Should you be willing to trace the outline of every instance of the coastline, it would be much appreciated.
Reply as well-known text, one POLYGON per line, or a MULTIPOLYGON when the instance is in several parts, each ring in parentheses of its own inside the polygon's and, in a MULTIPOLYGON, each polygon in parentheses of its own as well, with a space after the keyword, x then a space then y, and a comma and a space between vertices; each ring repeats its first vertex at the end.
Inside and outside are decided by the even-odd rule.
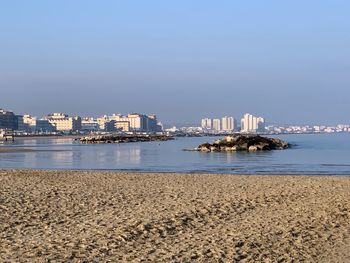
MULTIPOLYGON (((50 149, 36 149, 25 147, 20 146, 12 147, 6 147, 0 146, 0 154, 5 153, 24 153, 41 152, 62 152, 66 150, 50 149)), ((18 169, 16 168, 0 168, 0 170, 3 169, 18 169)))
POLYGON ((15 140, 19 139, 20 140, 24 140, 41 139, 78 139, 84 136, 82 135, 19 135, 21 136, 17 135, 15 136, 15 140))
POLYGON ((0 146, 0 154, 3 153, 18 153, 25 152, 23 153, 28 152, 34 152, 35 150, 27 148, 19 147, 6 147, 0 146))
POLYGON ((151 173, 95 171, 61 171, 0 169, 0 259, 4 261, 42 260, 73 261, 85 260, 140 261, 192 261, 196 262, 211 261, 249 262, 254 261, 276 262, 303 261, 334 262, 348 262, 350 258, 350 177, 342 176, 290 176, 203 174, 151 173))

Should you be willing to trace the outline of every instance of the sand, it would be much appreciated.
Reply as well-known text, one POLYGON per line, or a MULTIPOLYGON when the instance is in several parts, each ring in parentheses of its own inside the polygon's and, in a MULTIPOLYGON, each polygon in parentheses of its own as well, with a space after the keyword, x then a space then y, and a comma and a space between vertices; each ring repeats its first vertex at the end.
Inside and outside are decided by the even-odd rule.
POLYGON ((17 153, 26 152, 30 152, 34 151, 34 150, 26 148, 19 147, 15 147, 7 148, 1 146, 0 149, 0 153, 17 153))
POLYGON ((350 177, 294 176, 254 176, 187 174, 154 174, 70 171, 60 171, 0 170, 0 262, 350 262, 350 177))

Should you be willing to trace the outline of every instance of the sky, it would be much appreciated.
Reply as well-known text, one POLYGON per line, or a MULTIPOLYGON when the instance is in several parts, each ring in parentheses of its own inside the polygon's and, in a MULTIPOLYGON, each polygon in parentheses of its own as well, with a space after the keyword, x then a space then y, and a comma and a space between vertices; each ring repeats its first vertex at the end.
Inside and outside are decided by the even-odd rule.
POLYGON ((71 115, 98 116, 106 114, 135 112, 157 114, 162 123, 197 123, 204 117, 234 116, 239 119, 246 112, 265 117, 268 122, 286 124, 325 124, 350 123, 350 15, 350 1, 331 0, 273 0, 221 0, 217 1, 199 0, 157 0, 100 1, 78 0, 43 1, 36 0, 26 1, 13 0, 1 2, 0 15, 0 108, 12 110, 20 114, 29 113, 38 117, 53 112, 65 112, 71 115))

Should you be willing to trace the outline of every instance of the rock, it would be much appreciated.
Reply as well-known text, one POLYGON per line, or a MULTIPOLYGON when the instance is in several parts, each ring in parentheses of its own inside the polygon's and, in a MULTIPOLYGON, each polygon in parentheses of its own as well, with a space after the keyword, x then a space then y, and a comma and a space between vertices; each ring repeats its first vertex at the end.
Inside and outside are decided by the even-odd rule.
POLYGON ((196 147, 197 151, 205 152, 209 152, 211 151, 210 147, 212 146, 208 143, 206 143, 199 145, 197 148, 196 147))
POLYGON ((217 147, 213 146, 211 146, 210 149, 210 151, 219 151, 219 149, 217 147))
POLYGON ((231 142, 235 141, 235 137, 233 136, 226 136, 225 139, 227 142, 231 142))
POLYGON ((203 152, 220 152, 241 151, 251 151, 249 152, 283 149, 290 147, 289 143, 284 141, 277 138, 270 138, 264 137, 257 135, 236 135, 232 136, 228 136, 220 140, 216 140, 213 144, 207 143, 202 144, 198 146, 195 150, 203 152))
POLYGON ((162 141, 173 140, 174 138, 170 136, 164 135, 156 135, 150 134, 142 135, 138 134, 134 135, 122 134, 109 134, 107 135, 98 135, 86 136, 79 139, 80 143, 124 143, 137 142, 158 141, 162 141))
POLYGON ((258 151, 260 148, 257 147, 259 146, 250 146, 248 149, 248 151, 258 151))

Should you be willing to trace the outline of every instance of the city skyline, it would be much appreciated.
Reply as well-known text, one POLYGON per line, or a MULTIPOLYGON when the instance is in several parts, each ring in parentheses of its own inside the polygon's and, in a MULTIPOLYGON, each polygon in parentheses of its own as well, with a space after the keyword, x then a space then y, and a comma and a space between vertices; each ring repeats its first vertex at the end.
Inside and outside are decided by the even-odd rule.
POLYGON ((77 115, 99 116, 118 108, 126 112, 158 112, 159 118, 174 123, 180 119, 185 123, 194 123, 203 115, 233 115, 240 116, 246 112, 254 112, 278 123, 348 123, 350 114, 347 99, 350 95, 348 84, 350 80, 350 53, 348 48, 350 41, 348 30, 350 23, 348 12, 350 3, 345 1, 297 1, 279 3, 272 1, 235 2, 223 1, 218 4, 211 1, 179 1, 172 3, 149 1, 135 5, 130 2, 105 1, 104 5, 87 1, 63 1, 52 3, 41 1, 22 2, 19 6, 12 1, 3 3, 0 13, 0 26, 3 40, 0 44, 0 106, 20 112, 36 115, 60 111, 64 101, 64 111, 77 115))
MULTIPOLYGON (((159 118, 163 114, 153 113, 155 112, 150 113, 143 111, 135 112, 133 111, 126 114, 139 114, 142 112, 147 115, 156 115, 159 120, 161 120, 162 124, 167 127, 176 126, 202 126, 202 120, 206 118, 213 120, 218 118, 222 123, 222 118, 227 117, 233 117, 235 122, 240 121, 241 119, 247 112, 240 114, 219 114, 215 115, 211 114, 205 115, 201 114, 202 118, 195 116, 193 122, 181 122, 181 115, 177 121, 170 121, 165 119, 159 118)), ((114 111, 106 113, 106 112, 99 115, 97 114, 93 114, 89 115, 85 113, 80 114, 76 114, 66 111, 63 109, 57 111, 49 112, 45 112, 39 115, 34 114, 28 111, 23 112, 19 112, 10 108, 0 107, 0 109, 7 111, 14 112, 18 115, 28 115, 32 117, 39 118, 45 118, 48 114, 62 113, 67 114, 70 116, 85 118, 90 118, 97 119, 105 116, 120 115, 125 115, 122 113, 127 111, 114 111)), ((286 126, 301 125, 305 126, 309 125, 314 126, 320 126, 329 125, 333 126, 340 125, 349 125, 350 121, 338 122, 328 122, 324 121, 318 122, 314 121, 304 122, 299 121, 295 122, 277 122, 279 121, 269 119, 264 116, 264 119, 268 119, 268 121, 264 120, 268 125, 277 125, 286 126)), ((254 113, 247 111, 255 115, 262 115, 254 113)))

